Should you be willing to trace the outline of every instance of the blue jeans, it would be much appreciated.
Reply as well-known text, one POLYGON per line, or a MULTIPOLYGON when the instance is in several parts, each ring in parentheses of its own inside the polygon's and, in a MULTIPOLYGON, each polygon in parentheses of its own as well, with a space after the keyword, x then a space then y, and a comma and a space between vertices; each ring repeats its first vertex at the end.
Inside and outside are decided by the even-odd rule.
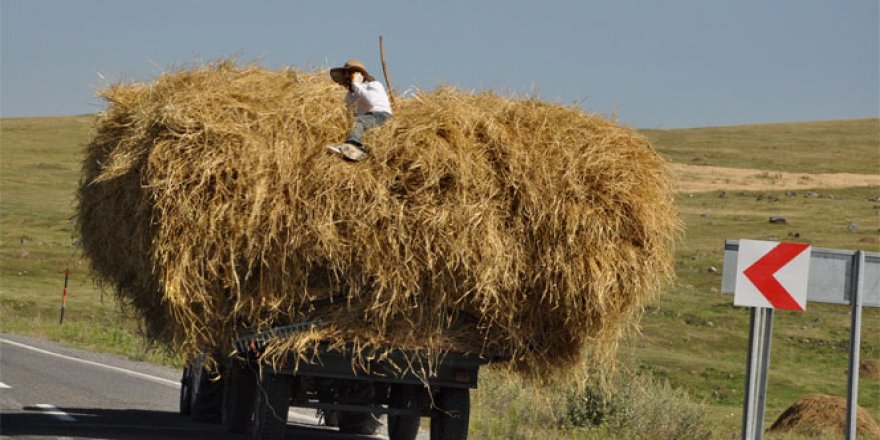
POLYGON ((391 116, 391 114, 384 112, 368 112, 355 118, 354 123, 348 134, 345 142, 362 147, 363 147, 363 135, 366 130, 380 125, 387 121, 391 116))

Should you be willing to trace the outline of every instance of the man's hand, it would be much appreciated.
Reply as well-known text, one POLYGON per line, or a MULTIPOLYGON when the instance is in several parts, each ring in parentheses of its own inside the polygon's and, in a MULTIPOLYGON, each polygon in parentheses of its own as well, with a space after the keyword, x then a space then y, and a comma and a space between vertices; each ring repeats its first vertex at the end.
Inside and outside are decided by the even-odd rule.
POLYGON ((359 84, 363 82, 363 75, 359 72, 353 72, 351 78, 352 83, 356 83, 359 84))

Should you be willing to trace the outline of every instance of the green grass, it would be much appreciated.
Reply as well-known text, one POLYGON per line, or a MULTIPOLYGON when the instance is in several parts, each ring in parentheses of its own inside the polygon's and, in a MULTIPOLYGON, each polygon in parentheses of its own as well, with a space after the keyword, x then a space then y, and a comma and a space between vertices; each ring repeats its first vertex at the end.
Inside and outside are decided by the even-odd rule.
POLYGON ((763 169, 776 171, 822 173, 880 173, 880 119, 871 119, 754 125, 662 130, 641 130, 669 160, 682 163, 710 164, 714 166, 763 169))
MULTIPOLYGON (((791 196, 776 191, 777 201, 758 197, 759 193, 728 191, 724 198, 714 192, 679 195, 678 204, 687 228, 675 252, 679 279, 644 315, 641 335, 628 340, 621 349, 621 364, 631 367, 640 377, 651 378, 658 394, 680 398, 679 392, 704 409, 715 438, 736 438, 740 418, 749 311, 732 305, 732 296, 719 294, 723 240, 743 238, 808 242, 820 247, 880 251, 880 211, 870 199, 880 195, 880 188, 814 189, 821 197, 804 197, 805 190, 791 196), (771 214, 787 217, 786 225, 769 224, 771 214), (855 233, 846 229, 851 222, 859 226, 855 233)), ((52 118, 0 119, 0 331, 35 336, 94 350, 110 352, 171 365, 180 365, 180 358, 151 347, 139 337, 135 321, 121 312, 111 293, 104 294, 88 279, 87 262, 81 258, 73 226, 74 196, 83 149, 89 138, 93 116, 52 118), (65 267, 72 271, 65 324, 59 325, 58 318, 65 267)), ((695 157, 718 166, 761 168, 771 177, 775 171, 879 173, 880 132, 877 119, 676 130, 645 130, 666 158, 690 164, 695 157)), ((848 307, 810 303, 805 313, 780 312, 776 315, 768 395, 767 426, 799 395, 818 393, 845 395, 849 328, 848 307)), ((566 388, 533 389, 507 376, 505 372, 487 368, 482 375, 480 390, 474 392, 471 433, 473 439, 522 438, 613 438, 622 434, 602 428, 562 428, 566 388)), ((865 309, 861 357, 880 359, 880 310, 865 309)), ((880 382, 864 380, 860 385, 860 403, 880 419, 880 382)))
POLYGON ((75 190, 79 179, 83 148, 89 139, 94 118, 90 116, 55 118, 22 118, 0 119, 0 331, 39 337, 87 349, 117 353, 136 359, 179 364, 179 358, 152 347, 138 336, 136 322, 123 314, 111 294, 104 295, 89 278, 87 262, 82 259, 74 229, 75 190), (58 324, 66 268, 72 270, 64 324, 58 324))
MULTIPOLYGON (((715 420, 724 423, 722 432, 736 431, 740 422, 749 317, 747 308, 732 307, 732 296, 719 294, 724 240, 741 238, 808 242, 818 247, 879 251, 880 246, 863 241, 878 237, 878 211, 869 199, 880 195, 880 187, 819 191, 823 198, 787 197, 782 192, 778 201, 757 200, 759 193, 748 193, 720 198, 714 193, 698 193, 690 197, 681 195, 678 202, 688 229, 677 254, 678 281, 662 300, 650 308, 642 322, 643 336, 632 342, 628 355, 637 359, 653 374, 668 378, 673 385, 690 391, 695 399, 707 402, 715 420), (769 224, 769 215, 784 215, 789 222, 785 225, 769 224), (852 222, 862 226, 854 234, 846 228, 852 222), (716 273, 710 272, 710 266, 720 270, 716 273)), ((810 303, 804 313, 780 311, 775 317, 767 400, 768 425, 800 395, 821 393, 845 396, 850 317, 848 306, 810 303)), ((880 309, 864 309, 861 359, 880 359, 880 309)), ((864 380, 860 385, 860 403, 880 419, 880 382, 864 380)))

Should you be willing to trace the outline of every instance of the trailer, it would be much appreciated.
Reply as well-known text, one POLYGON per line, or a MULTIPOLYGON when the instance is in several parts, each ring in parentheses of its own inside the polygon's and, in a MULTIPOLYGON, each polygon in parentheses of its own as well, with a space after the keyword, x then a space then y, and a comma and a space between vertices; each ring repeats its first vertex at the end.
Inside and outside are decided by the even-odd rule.
MULTIPOLYGON (((414 440, 418 434, 423 416, 430 418, 430 440, 466 440, 469 416, 469 391, 477 387, 479 367, 487 362, 477 356, 451 352, 442 357, 430 377, 422 377, 410 369, 402 369, 395 367, 420 359, 417 355, 399 349, 374 357, 367 353, 359 353, 366 363, 353 362, 355 352, 351 350, 329 350, 325 344, 320 347, 313 364, 300 359, 298 365, 292 356, 276 367, 261 363, 260 355, 267 342, 315 324, 308 322, 257 333, 234 341, 237 356, 227 358, 216 368, 208 370, 205 355, 190 360, 184 368, 180 393, 180 412, 198 421, 220 422, 231 433, 248 433, 253 440, 283 440, 289 407, 313 408, 321 414, 324 425, 337 427, 343 434, 374 435, 381 425, 380 416, 387 415, 387 429, 390 440, 414 440)), ((222 359, 218 352, 214 359, 222 359)))

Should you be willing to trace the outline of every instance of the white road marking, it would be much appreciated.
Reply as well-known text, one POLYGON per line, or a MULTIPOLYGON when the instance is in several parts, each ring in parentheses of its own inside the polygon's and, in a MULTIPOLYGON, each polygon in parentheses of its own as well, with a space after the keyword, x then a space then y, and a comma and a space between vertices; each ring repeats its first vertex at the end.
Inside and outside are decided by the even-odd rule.
MULTIPOLYGON (((86 360, 49 351, 21 343, 0 338, 0 343, 5 343, 51 356, 95 366, 119 372, 151 381, 157 383, 170 386, 179 389, 181 384, 179 382, 123 368, 108 365, 86 360)), ((290 408, 288 412, 288 418, 301 423, 316 424, 318 422, 316 417, 300 413, 296 409, 290 408)), ((64 421, 76 421, 71 416, 50 405, 41 404, 36 406, 43 408, 43 406, 51 407, 71 420, 64 421)), ((8 387, 0 381, 0 388, 8 387)))
POLYGON ((75 422, 76 419, 65 412, 50 404, 36 404, 34 406, 42 410, 44 414, 50 415, 57 419, 61 421, 70 422, 75 422))
POLYGON ((49 351, 28 345, 0 338, 0 343, 4 343, 12 345, 59 358, 73 361, 123 373, 132 376, 180 389, 180 382, 163 378, 139 372, 127 369, 99 363, 61 354, 49 351))
POLYGON ((0 382, 0 389, 9 389, 12 388, 8 385, 2 382, 0 382))

